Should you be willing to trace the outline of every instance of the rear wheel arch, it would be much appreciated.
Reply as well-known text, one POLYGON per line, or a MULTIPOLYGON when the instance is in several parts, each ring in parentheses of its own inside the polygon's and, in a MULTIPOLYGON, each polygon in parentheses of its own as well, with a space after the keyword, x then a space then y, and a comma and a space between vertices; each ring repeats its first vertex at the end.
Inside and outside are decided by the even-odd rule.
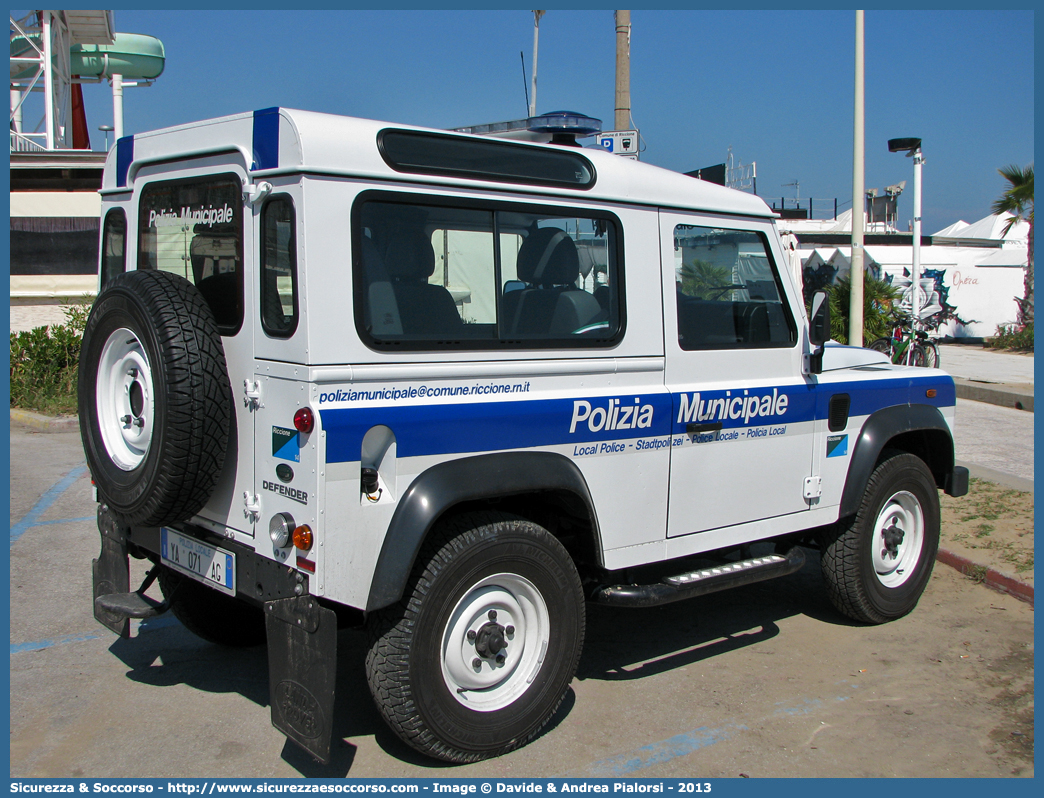
POLYGON ((366 661, 367 679, 378 708, 388 725, 403 741, 427 755, 457 763, 472 762, 509 752, 531 741, 551 719, 567 693, 582 651, 585 627, 584 593, 573 561, 559 540, 535 522, 501 511, 479 511, 444 517, 424 542, 402 601, 369 615, 367 626, 370 643, 366 661))
POLYGON ((400 600, 423 542, 436 524, 452 515, 494 508, 514 513, 550 527, 553 534, 557 532, 551 519, 561 514, 576 521, 580 533, 571 538, 557 534, 573 558, 600 564, 601 550, 598 522, 589 488, 579 468, 568 458, 554 452, 504 452, 463 458, 438 464, 418 475, 402 496, 390 522, 375 566, 365 609, 369 612, 386 607, 400 600))

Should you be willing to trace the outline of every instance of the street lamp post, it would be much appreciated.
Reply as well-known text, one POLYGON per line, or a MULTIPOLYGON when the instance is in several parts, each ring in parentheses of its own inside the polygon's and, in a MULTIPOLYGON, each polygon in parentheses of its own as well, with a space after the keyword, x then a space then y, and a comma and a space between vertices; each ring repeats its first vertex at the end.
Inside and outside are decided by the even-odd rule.
MULTIPOLYGON (((914 161, 914 205, 911 277, 912 286, 911 299, 913 331, 916 335, 920 319, 919 283, 920 277, 921 210, 921 175, 924 159, 921 149, 921 138, 899 138, 888 140, 888 147, 890 152, 906 152, 908 157, 912 157, 914 161)), ((908 356, 913 347, 908 348, 908 356)))
POLYGON ((100 125, 97 129, 105 134, 105 151, 108 152, 108 134, 115 129, 113 125, 100 125))

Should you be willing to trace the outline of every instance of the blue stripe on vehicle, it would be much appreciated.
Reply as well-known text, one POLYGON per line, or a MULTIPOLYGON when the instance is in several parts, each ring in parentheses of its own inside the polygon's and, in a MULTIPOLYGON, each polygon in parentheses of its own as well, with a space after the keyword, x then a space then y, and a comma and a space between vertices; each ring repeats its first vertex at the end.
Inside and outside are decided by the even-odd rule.
MULTIPOLYGON (((619 428, 606 431, 600 427, 593 432, 585 421, 578 423, 573 434, 569 432, 574 410, 574 399, 535 400, 529 401, 391 406, 320 409, 322 425, 327 434, 327 462, 351 462, 359 460, 363 435, 373 426, 386 425, 395 432, 398 457, 530 448, 571 442, 582 443, 595 441, 631 439, 666 435, 671 431, 668 416, 671 410, 669 393, 638 396, 638 408, 649 406, 653 409, 651 426, 619 428)), ((588 399, 592 412, 602 408, 596 419, 608 412, 610 397, 588 399)), ((629 406, 636 406, 632 394, 617 399, 629 406)))
POLYGON ((818 403, 817 418, 827 418, 830 396, 847 392, 851 398, 849 416, 865 416, 885 407, 907 404, 929 405, 941 408, 954 406, 956 402, 955 384, 949 376, 930 375, 821 385, 817 389, 818 403), (927 392, 934 389, 935 397, 928 397, 927 392))
MULTIPOLYGON (((687 433, 688 423, 720 423, 723 430, 781 423, 793 424, 828 418, 830 396, 840 393, 851 394, 850 416, 865 416, 885 407, 909 404, 925 404, 943 408, 955 405, 955 388, 950 377, 928 376, 815 385, 795 385, 758 388, 603 397, 425 404, 418 403, 355 407, 319 407, 321 423, 327 434, 327 462, 354 462, 360 458, 362 440, 367 431, 378 424, 389 427, 395 434, 398 456, 405 457, 521 449, 544 446, 636 439, 687 433), (623 408, 631 409, 629 420, 636 420, 634 408, 648 407, 652 410, 647 425, 639 427, 625 419, 623 408), (925 395, 930 388, 936 391, 934 398, 925 395)), ((340 405, 351 392, 339 391, 333 395, 340 405)), ((424 396, 413 391, 410 397, 424 396)))
POLYGON ((125 187, 127 184, 127 180, 129 169, 134 157, 134 140, 133 136, 125 136, 118 139, 116 143, 116 183, 117 187, 125 187))
POLYGON ((723 430, 768 424, 776 422, 796 423, 814 420, 816 410, 816 387, 812 385, 803 386, 776 386, 768 388, 706 391, 690 391, 673 394, 674 414, 672 418, 672 433, 685 434, 689 423, 720 423, 723 430))
POLYGON ((252 142, 253 160, 252 171, 274 168, 278 167, 279 145, 279 107, 274 107, 254 111, 252 142))

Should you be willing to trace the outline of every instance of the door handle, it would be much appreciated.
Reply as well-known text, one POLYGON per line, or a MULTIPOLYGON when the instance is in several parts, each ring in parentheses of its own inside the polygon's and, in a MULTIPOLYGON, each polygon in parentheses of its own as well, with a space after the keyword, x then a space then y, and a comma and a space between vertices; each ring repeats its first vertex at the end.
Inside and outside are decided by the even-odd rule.
POLYGON ((686 433, 691 435, 715 431, 720 431, 723 427, 723 422, 714 422, 712 423, 688 423, 686 426, 686 433))

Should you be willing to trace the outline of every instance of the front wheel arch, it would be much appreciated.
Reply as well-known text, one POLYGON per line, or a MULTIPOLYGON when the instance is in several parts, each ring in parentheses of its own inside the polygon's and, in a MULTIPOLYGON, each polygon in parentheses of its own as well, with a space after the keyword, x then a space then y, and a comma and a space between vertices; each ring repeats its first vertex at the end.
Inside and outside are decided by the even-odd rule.
POLYGON ((839 518, 850 517, 857 512, 866 484, 885 453, 892 450, 900 451, 915 455, 927 464, 937 487, 946 488, 951 484, 954 467, 954 449, 950 429, 938 408, 930 405, 899 405, 878 410, 866 420, 855 443, 839 508, 839 518))

